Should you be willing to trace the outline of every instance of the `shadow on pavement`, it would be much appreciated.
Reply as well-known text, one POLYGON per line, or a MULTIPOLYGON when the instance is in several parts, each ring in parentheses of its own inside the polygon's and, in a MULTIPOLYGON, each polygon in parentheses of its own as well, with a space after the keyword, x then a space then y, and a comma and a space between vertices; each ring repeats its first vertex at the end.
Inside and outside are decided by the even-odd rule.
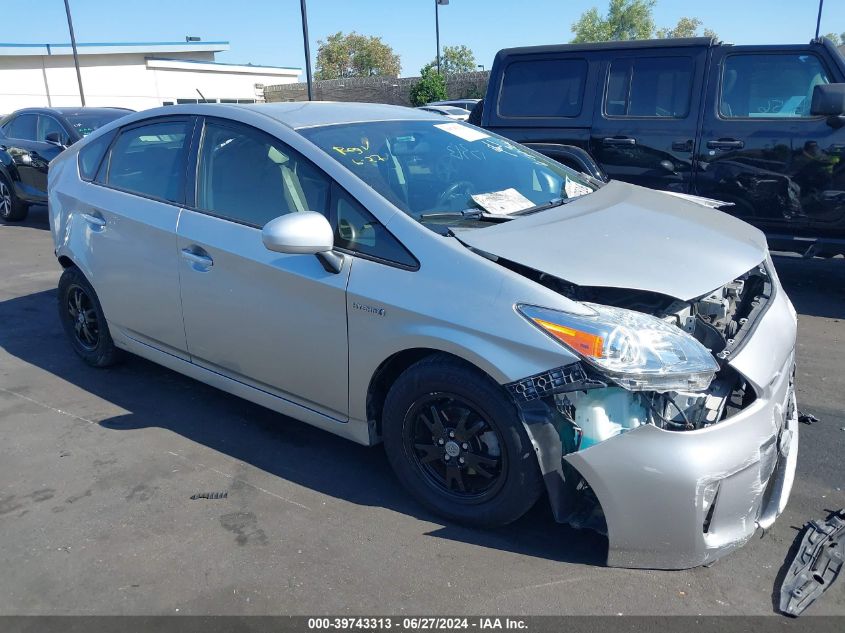
MULTIPOLYGON (((150 427, 161 427, 276 476, 330 496, 365 506, 380 506, 444 526, 429 533, 437 537, 554 560, 592 565, 605 565, 608 540, 593 532, 576 530, 554 523, 547 501, 543 499, 528 514, 512 525, 487 531, 446 524, 417 505, 398 484, 380 447, 366 448, 225 393, 132 355, 122 364, 106 370, 91 369, 76 357, 69 344, 56 317, 56 291, 45 291, 0 302, 0 345, 9 353, 131 413, 101 421, 101 427, 119 432, 150 427)), ((28 386, 15 384, 13 374, 7 380, 8 388, 32 392, 28 386)))
POLYGON ((777 273, 789 297, 800 315, 838 319, 845 318, 845 259, 840 258, 826 259, 804 259, 796 256, 774 255, 773 259, 777 273))
POLYGON ((50 230, 47 206, 39 205, 32 205, 29 210, 25 220, 18 222, 4 222, 0 223, 3 227, 18 228, 30 228, 46 230, 50 230))

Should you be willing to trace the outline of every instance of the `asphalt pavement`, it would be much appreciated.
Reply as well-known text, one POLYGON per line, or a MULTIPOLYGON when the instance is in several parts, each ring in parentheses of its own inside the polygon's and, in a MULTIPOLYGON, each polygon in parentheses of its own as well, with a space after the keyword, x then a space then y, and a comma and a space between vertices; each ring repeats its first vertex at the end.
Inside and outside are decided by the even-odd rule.
MULTIPOLYGON (((365 448, 254 405, 136 357, 106 371, 89 368, 74 355, 58 322, 55 289, 61 270, 54 258, 45 209, 35 208, 26 223, 0 227, 0 614, 693 614, 774 614, 778 576, 802 524, 845 506, 845 261, 776 256, 776 268, 799 313, 798 382, 799 409, 819 417, 819 423, 801 426, 798 473, 790 504, 771 531, 710 567, 674 572, 605 568, 607 542, 602 536, 557 525, 543 501, 512 526, 486 531, 448 524, 420 508, 398 485, 380 447, 365 448), (229 492, 225 499, 190 499, 195 493, 229 492)), ((807 614, 845 615, 845 579, 841 578, 807 614)))

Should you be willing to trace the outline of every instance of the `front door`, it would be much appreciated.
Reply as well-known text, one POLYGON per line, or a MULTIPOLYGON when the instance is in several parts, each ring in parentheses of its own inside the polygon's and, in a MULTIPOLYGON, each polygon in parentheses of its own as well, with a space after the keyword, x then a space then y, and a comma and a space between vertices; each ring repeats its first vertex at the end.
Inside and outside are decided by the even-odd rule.
POLYGON ((686 193, 690 191, 692 176, 692 160, 699 110, 698 91, 704 74, 705 48, 681 47, 676 49, 631 51, 623 57, 611 57, 607 60, 606 81, 600 105, 595 111, 589 149, 610 178, 648 187, 686 193))
POLYGON ((831 128, 824 117, 814 117, 809 112, 815 85, 839 80, 813 47, 786 51, 767 47, 738 47, 714 48, 696 175, 696 194, 734 203, 724 210, 755 224, 770 234, 794 235, 808 233, 818 236, 845 231, 845 174, 841 167, 845 152, 845 130, 831 128))
POLYGON ((323 173, 277 139, 249 126, 208 119, 199 150, 195 209, 183 211, 179 220, 178 245, 184 321, 189 352, 194 363, 294 401, 333 418, 346 420, 348 412, 348 357, 346 311, 346 288, 352 261, 348 256, 339 275, 325 270, 315 256, 284 254, 268 251, 262 243, 261 228, 267 221, 284 214, 311 210, 328 214, 331 182, 323 173))

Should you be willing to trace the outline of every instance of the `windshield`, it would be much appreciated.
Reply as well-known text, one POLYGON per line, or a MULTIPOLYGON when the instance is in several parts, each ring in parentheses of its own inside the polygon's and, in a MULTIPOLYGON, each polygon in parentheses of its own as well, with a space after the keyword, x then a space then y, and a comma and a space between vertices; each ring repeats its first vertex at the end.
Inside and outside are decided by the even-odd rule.
POLYGON ((126 115, 130 114, 130 111, 114 110, 116 111, 104 111, 95 113, 89 112, 66 114, 65 118, 82 137, 86 136, 98 128, 126 115))
POLYGON ((430 214, 460 214, 468 211, 488 217, 499 216, 504 218, 543 205, 593 192, 597 187, 575 171, 518 144, 475 127, 456 122, 407 120, 343 124, 302 129, 300 133, 314 143, 400 209, 413 217, 425 221, 430 214))

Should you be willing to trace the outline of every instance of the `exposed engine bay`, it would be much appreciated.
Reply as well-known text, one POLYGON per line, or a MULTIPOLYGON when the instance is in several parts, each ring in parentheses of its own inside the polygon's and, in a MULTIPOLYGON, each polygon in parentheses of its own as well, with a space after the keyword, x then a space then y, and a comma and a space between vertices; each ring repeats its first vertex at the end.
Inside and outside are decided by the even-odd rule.
POLYGON ((586 449, 611 437, 645 424, 672 431, 684 431, 704 428, 716 424, 749 405, 756 398, 753 390, 726 361, 738 350, 772 297, 773 285, 768 272, 762 264, 710 293, 687 302, 654 292, 615 288, 578 286, 544 273, 535 271, 499 258, 500 263, 573 300, 607 305, 645 313, 657 317, 686 331, 709 350, 721 366, 706 391, 631 391, 615 385, 596 373, 583 363, 577 363, 514 383, 512 393, 528 400, 533 392, 537 398, 552 397, 556 408, 570 429, 561 429, 563 442, 569 452, 586 449))

